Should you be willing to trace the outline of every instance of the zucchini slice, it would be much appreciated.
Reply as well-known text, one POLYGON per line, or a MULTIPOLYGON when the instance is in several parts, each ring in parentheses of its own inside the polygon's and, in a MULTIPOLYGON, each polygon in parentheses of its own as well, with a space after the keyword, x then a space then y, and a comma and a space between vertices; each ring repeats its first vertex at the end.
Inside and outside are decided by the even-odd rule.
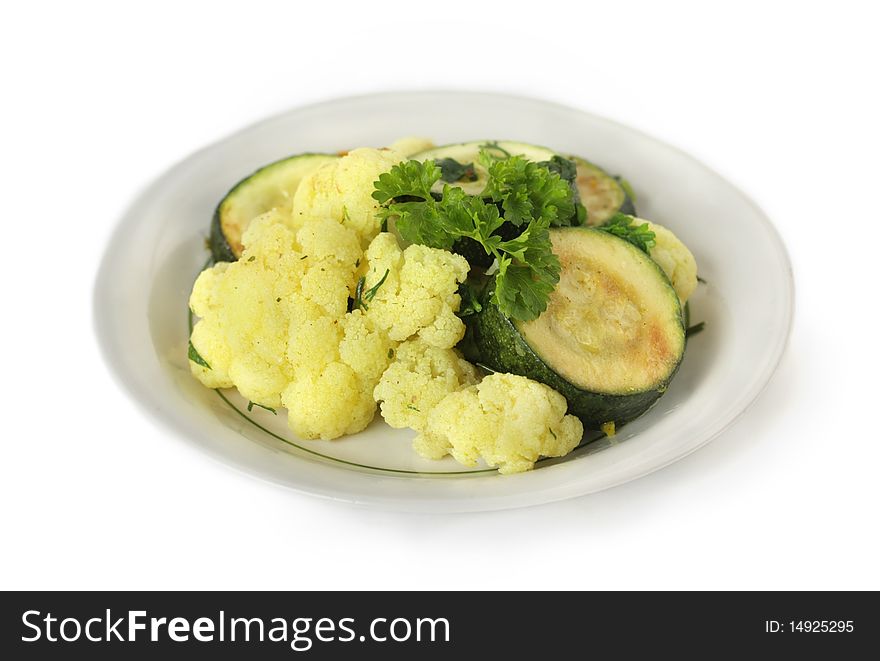
POLYGON ((587 210, 587 226, 597 226, 603 224, 612 217, 615 213, 620 212, 630 215, 636 215, 634 204, 618 177, 613 177, 598 166, 580 157, 574 156, 568 156, 577 164, 577 173, 576 182, 580 196, 580 200, 587 210))
MULTIPOLYGON (((424 161, 430 159, 437 161, 450 158, 462 165, 473 165, 475 177, 470 177, 466 180, 455 181, 454 185, 462 188, 467 194, 478 195, 485 189, 488 177, 487 171, 479 161, 479 155, 482 148, 501 157, 520 155, 525 157, 529 160, 538 162, 550 160, 556 153, 550 149, 525 143, 509 141, 488 141, 484 140, 441 146, 421 152, 412 156, 414 160, 424 161)), ((436 192, 441 192, 444 184, 449 182, 441 181, 435 185, 436 192)))
POLYGON ((679 298, 663 271, 648 255, 624 240, 587 226, 551 229, 551 240, 562 267, 560 280, 550 298, 547 310, 534 321, 516 322, 504 316, 496 306, 486 300, 481 311, 467 318, 473 327, 473 337, 483 363, 493 370, 523 375, 548 385, 567 397, 570 412, 581 418, 587 428, 597 429, 609 421, 619 426, 641 415, 662 395, 681 362, 685 346, 685 331, 679 298))
POLYGON ((325 154, 302 154, 289 157, 265 166, 239 182, 229 191, 216 208, 211 224, 209 242, 214 262, 235 261, 240 257, 242 250, 241 238, 249 223, 256 217, 274 208, 289 204, 301 180, 324 164, 333 161, 338 156, 325 154))

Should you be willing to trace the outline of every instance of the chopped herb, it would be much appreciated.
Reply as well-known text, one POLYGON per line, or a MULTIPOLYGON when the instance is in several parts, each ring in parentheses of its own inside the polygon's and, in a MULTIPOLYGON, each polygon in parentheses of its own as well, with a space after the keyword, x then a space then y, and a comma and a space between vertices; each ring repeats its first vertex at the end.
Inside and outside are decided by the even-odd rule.
POLYGON ((255 261, 256 257, 257 256, 250 256, 247 261, 250 262, 251 262, 255 261))
POLYGON ((706 280, 699 276, 697 276, 697 281, 700 283, 706 284, 707 282, 706 280))
POLYGON ((343 206, 342 213, 342 222, 343 224, 348 221, 350 221, 350 217, 346 206, 343 206))
POLYGON ((384 283, 389 273, 389 269, 386 270, 381 279, 372 287, 365 292, 363 297, 367 301, 372 301, 375 297, 379 289, 384 283))
POLYGON ((634 217, 629 215, 618 212, 605 223, 597 228, 624 239, 637 247, 646 253, 650 253, 650 251, 656 244, 656 240, 655 233, 649 229, 648 223, 634 224, 634 217))
POLYGON ((390 348, 388 349, 387 355, 388 359, 392 359, 394 356, 394 349, 390 348))
POLYGON ((407 405, 407 408, 414 411, 418 412, 422 412, 418 408, 412 405, 407 405))
POLYGON ((474 291, 474 288, 463 282, 459 288, 459 293, 461 300, 461 304, 458 313, 458 317, 464 317, 472 315, 481 311, 483 307, 474 291))
POLYGON ((480 145, 480 149, 485 151, 492 158, 507 158, 511 157, 511 153, 499 145, 497 141, 488 141, 480 145), (497 156, 491 152, 500 152, 503 156, 497 156))
POLYGON ((358 258, 355 263, 355 268, 359 268, 360 264, 360 258, 358 258))
POLYGON ((276 302, 281 302, 281 297, 277 297, 276 300, 276 302))
POLYGON ((564 158, 558 155, 554 155, 549 161, 538 162, 537 164, 555 173, 566 181, 570 182, 575 181, 577 174, 577 167, 574 161, 564 158))
POLYGON ((384 283, 389 273, 387 268, 385 272, 379 281, 372 287, 365 290, 365 276, 361 276, 356 283, 355 296, 354 301, 352 305, 352 309, 362 308, 365 311, 369 309, 367 303, 372 301, 375 297, 379 289, 384 283))
POLYGON ((303 255, 300 259, 301 261, 307 259, 308 257, 308 255, 303 255))
POLYGON ((699 333, 703 331, 705 327, 706 322, 704 321, 689 327, 686 331, 686 337, 690 338, 690 337, 699 333))
POLYGON ((470 182, 474 182, 478 179, 473 163, 463 164, 451 158, 443 158, 436 162, 441 171, 440 179, 449 183, 453 183, 461 181, 470 182))
POLYGON ((195 348, 190 339, 188 347, 188 356, 189 360, 207 369, 212 369, 208 362, 203 358, 195 348))
POLYGON ((252 411, 253 407, 256 406, 265 409, 273 414, 277 415, 276 409, 269 407, 265 406, 254 402, 249 400, 247 407, 248 412, 252 411))
POLYGON ((367 309, 363 302, 363 290, 365 282, 365 276, 361 276, 358 280, 356 284, 354 301, 352 305, 352 310, 363 307, 365 310, 367 309))
POLYGON ((552 428, 548 428, 549 433, 553 436, 554 439, 557 439, 557 437, 552 428))

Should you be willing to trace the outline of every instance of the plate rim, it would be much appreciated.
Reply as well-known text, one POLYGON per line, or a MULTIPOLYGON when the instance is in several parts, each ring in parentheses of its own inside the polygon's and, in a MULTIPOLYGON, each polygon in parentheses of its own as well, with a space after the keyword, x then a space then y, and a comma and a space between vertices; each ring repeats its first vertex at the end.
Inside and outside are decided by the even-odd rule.
MULTIPOLYGON (((790 255, 778 229, 759 205, 736 184, 685 150, 622 122, 571 105, 520 94, 441 88, 417 90, 393 90, 329 98, 310 103, 293 106, 250 123, 186 154, 145 183, 116 219, 107 239, 95 273, 92 290, 92 328, 106 368, 114 380, 149 420, 182 439, 216 461, 241 473, 298 493, 331 501, 395 511, 422 512, 459 512, 490 511, 540 505, 596 493, 643 477, 683 459, 719 437, 748 412, 770 384, 789 346, 796 312, 796 288, 790 255), (576 485, 562 485, 552 490, 525 490, 515 495, 503 495, 471 501, 464 499, 411 498, 403 499, 380 495, 341 493, 339 489, 329 488, 305 487, 247 466, 199 441, 155 407, 150 407, 124 369, 111 353, 112 331, 101 301, 112 260, 112 248, 125 233, 125 229, 137 221, 151 194, 189 162, 229 141, 292 114, 319 110, 324 106, 356 102, 368 99, 389 99, 402 96, 412 97, 437 95, 480 97, 523 103, 584 115, 595 121, 614 126, 638 137, 659 145, 691 162, 728 187, 747 204, 766 233, 783 273, 783 292, 786 300, 782 320, 783 326, 764 366, 746 399, 698 442, 666 459, 643 469, 625 473, 605 484, 581 488, 576 485)), ((418 479, 417 475, 396 479, 418 479)))

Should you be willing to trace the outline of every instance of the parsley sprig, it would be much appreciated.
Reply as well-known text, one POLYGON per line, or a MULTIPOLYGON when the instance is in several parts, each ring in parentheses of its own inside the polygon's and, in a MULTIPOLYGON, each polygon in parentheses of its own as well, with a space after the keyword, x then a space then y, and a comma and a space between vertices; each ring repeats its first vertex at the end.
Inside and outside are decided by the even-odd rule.
POLYGON ((647 223, 634 224, 634 217, 629 215, 618 212, 613 216, 604 224, 597 228, 624 239, 647 253, 656 245, 656 236, 647 223))
POLYGON ((190 339, 188 347, 188 356, 189 360, 194 362, 199 365, 207 369, 212 369, 209 363, 201 356, 192 343, 190 339))
POLYGON ((507 317, 525 321, 538 317, 546 308, 549 296, 559 279, 560 264, 553 252, 548 230, 551 225, 569 224, 579 216, 570 186, 556 172, 519 156, 499 157, 485 149, 480 158, 489 173, 488 185, 481 195, 468 195, 460 188, 445 184, 438 200, 432 193, 432 186, 441 179, 441 169, 432 161, 405 161, 378 178, 372 197, 383 205, 379 213, 383 220, 395 215, 397 232, 408 242, 449 250, 455 241, 464 237, 476 240, 497 264, 492 299, 507 317), (514 238, 506 239, 496 232, 506 222, 522 230, 514 238))

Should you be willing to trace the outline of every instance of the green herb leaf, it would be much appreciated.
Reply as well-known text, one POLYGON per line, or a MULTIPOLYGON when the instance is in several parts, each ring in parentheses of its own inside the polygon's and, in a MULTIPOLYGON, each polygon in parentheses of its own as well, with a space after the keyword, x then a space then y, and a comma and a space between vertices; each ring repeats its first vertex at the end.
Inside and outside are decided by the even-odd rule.
POLYGON ((597 228, 624 239, 647 253, 656 245, 656 240, 655 233, 649 229, 648 223, 634 224, 634 217, 618 212, 605 223, 597 228))
POLYGON ((397 164, 388 172, 381 174, 374 184, 374 191, 372 197, 383 204, 394 198, 405 196, 414 196, 427 200, 431 199, 431 187, 441 178, 441 171, 431 159, 422 163, 418 161, 410 160, 397 164))
POLYGON ((254 406, 265 409, 273 414, 277 415, 276 409, 269 407, 265 406, 252 401, 248 402, 247 409, 250 413, 254 406))
POLYGON ((545 240, 538 231, 532 244, 524 248, 525 261, 521 264, 514 263, 511 257, 504 255, 499 261, 499 270, 496 276, 493 300, 506 315, 524 321, 535 319, 546 309, 549 298, 559 279, 560 265, 557 257, 550 251, 549 237, 544 230, 545 240))
POLYGON ((461 304, 457 315, 460 317, 466 317, 477 313, 481 311, 483 307, 473 287, 466 283, 462 283, 459 288, 459 293, 461 300, 461 304))
POLYGON ((387 209, 389 215, 397 215, 395 227, 400 236, 408 242, 446 250, 451 248, 455 238, 446 231, 440 221, 436 203, 432 200, 405 202, 391 204, 387 209))
POLYGON ((379 288, 383 285, 387 278, 389 274, 389 269, 386 269, 385 273, 376 285, 367 290, 364 294, 364 300, 368 301, 372 301, 377 293, 379 288))
POLYGON ((354 303, 353 302, 352 309, 360 308, 367 312, 369 306, 366 304, 374 299, 379 289, 385 282, 389 274, 389 269, 386 269, 385 273, 379 281, 372 287, 365 290, 365 276, 359 278, 356 284, 354 303))
POLYGON ((473 163, 463 164, 451 158, 444 158, 435 162, 441 171, 440 179, 449 183, 453 183, 461 181, 470 182, 476 181, 478 177, 473 163))
POLYGON ((564 180, 568 182, 572 182, 576 180, 577 172, 577 168, 576 163, 572 160, 566 159, 558 155, 554 155, 549 161, 542 161, 537 164, 557 174, 564 180))
POLYGON ((195 348, 190 339, 188 347, 188 356, 189 360, 194 362, 199 365, 208 369, 212 369, 208 362, 203 358, 195 348))
POLYGON ((349 311, 350 312, 355 309, 362 308, 366 309, 363 300, 363 290, 365 282, 365 277, 361 276, 356 283, 355 294, 351 308, 349 311))
POLYGON ((687 328, 686 333, 686 337, 690 337, 699 333, 703 331, 707 322, 703 321, 696 324, 687 328))
POLYGON ((511 157, 511 153, 499 145, 497 141, 488 141, 480 145, 481 159, 485 164, 486 160, 502 159, 511 157))
POLYGON ((504 210, 504 218, 517 227, 534 218, 542 218, 552 226, 562 226, 571 224, 572 217, 576 217, 575 202, 570 184, 557 173, 538 163, 529 161, 519 155, 502 160, 496 160, 489 167, 490 178, 483 195, 501 204, 504 210))

